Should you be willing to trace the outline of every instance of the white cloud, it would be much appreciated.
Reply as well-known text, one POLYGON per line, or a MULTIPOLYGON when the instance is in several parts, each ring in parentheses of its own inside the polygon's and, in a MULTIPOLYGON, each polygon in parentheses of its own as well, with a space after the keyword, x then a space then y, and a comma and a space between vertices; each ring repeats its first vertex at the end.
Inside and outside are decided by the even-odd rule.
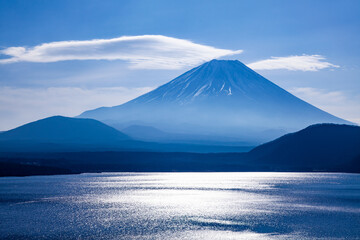
POLYGON ((0 59, 0 63, 11 63, 24 61, 27 62, 53 62, 71 60, 123 60, 130 63, 133 68, 154 69, 178 69, 187 66, 195 65, 212 59, 230 55, 239 54, 243 50, 235 50, 237 51, 216 48, 209 46, 194 43, 188 40, 180 39, 159 35, 142 35, 140 36, 126 36, 109 39, 98 39, 83 41, 64 41, 45 43, 32 47, 10 47, 0 51, 4 55, 10 56, 10 58, 0 59))
POLYGON ((360 95, 354 96, 348 96, 344 92, 340 91, 327 91, 323 89, 319 89, 307 87, 299 87, 288 90, 293 94, 298 97, 308 102, 321 109, 341 118, 360 124, 360 95))
POLYGON ((130 100, 153 89, 148 87, 142 88, 129 88, 119 87, 107 88, 85 89, 73 87, 57 87, 40 89, 24 88, 0 87, 0 117, 0 130, 7 130, 28 122, 55 115, 74 116, 78 115, 84 111, 103 106, 112 106, 120 104, 130 100))
POLYGON ((339 67, 339 66, 326 62, 324 57, 319 55, 304 55, 300 56, 276 57, 272 57, 269 59, 263 60, 248 64, 247 66, 255 70, 270 70, 283 69, 295 71, 317 71, 321 69, 328 68, 335 68, 339 67))

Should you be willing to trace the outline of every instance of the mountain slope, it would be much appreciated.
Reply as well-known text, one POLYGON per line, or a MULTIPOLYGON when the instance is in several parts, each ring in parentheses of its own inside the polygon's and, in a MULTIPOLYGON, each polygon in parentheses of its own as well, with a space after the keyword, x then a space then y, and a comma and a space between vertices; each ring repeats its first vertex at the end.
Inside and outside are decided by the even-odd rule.
POLYGON ((251 159, 252 163, 260 165, 267 165, 271 168, 276 169, 286 168, 288 171, 292 169, 304 169, 308 168, 314 170, 337 170, 343 168, 351 167, 353 171, 360 171, 360 127, 348 125, 326 124, 316 124, 308 127, 300 131, 294 133, 288 134, 273 141, 259 146, 250 151, 246 156, 251 159))
POLYGON ((300 129, 312 124, 325 122, 336 123, 350 123, 323 111, 299 99, 266 79, 238 61, 213 60, 187 72, 182 75, 152 91, 126 103, 115 107, 104 107, 82 113, 79 117, 95 118, 111 125, 121 124, 126 125, 135 122, 141 125, 152 126, 167 132, 172 132, 237 137, 242 140, 246 139, 250 141, 264 141, 279 135, 284 131, 291 131, 300 129), (277 133, 270 136, 265 134, 270 130, 277 133))
POLYGON ((109 143, 113 141, 121 141, 130 139, 128 136, 113 128, 93 119, 85 119, 71 118, 59 116, 54 116, 29 123, 14 129, 1 133, 0 134, 0 140, 3 141, 8 140, 27 141, 53 143, 64 143, 68 144, 73 143, 81 143, 85 144, 92 143, 92 144, 99 143, 109 143))
POLYGON ((159 140, 165 139, 167 138, 169 134, 166 133, 153 127, 137 125, 132 125, 122 129, 121 131, 135 139, 147 141, 146 140, 160 141, 159 140))

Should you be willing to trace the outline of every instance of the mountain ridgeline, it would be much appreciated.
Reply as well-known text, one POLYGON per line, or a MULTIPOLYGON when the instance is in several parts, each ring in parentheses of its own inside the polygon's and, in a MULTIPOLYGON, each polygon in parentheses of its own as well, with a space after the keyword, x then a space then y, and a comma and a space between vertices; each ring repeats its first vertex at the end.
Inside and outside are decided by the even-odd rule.
MULTIPOLYGON (((185 152, 243 152, 254 148, 250 146, 228 145, 229 146, 218 145, 209 145, 209 143, 184 144, 174 141, 167 143, 159 143, 155 141, 163 138, 153 139, 153 135, 161 136, 156 129, 150 131, 146 128, 141 128, 135 127, 135 130, 142 130, 136 134, 143 136, 145 130, 149 133, 148 140, 145 135, 142 139, 147 141, 143 141, 132 139, 126 134, 97 120, 91 119, 72 118, 60 116, 54 116, 26 124, 11 130, 0 133, 0 152, 40 152, 89 151, 134 151, 185 152), (150 138, 154 142, 149 142, 150 138)), ((129 132, 135 135, 133 129, 128 129, 129 132)), ((164 133, 163 137, 168 135, 164 133)))
POLYGON ((336 117, 317 108, 296 97, 268 80, 238 61, 222 60, 212 60, 188 71, 180 76, 150 92, 121 105, 113 107, 104 107, 82 113, 79 117, 84 118, 93 118, 104 122, 112 126, 122 129, 135 124, 152 127, 166 132, 193 135, 212 136, 233 138, 239 141, 246 141, 254 143, 261 143, 282 135, 283 133, 299 130, 309 125, 319 123, 336 123, 345 124, 349 122, 336 117))
POLYGON ((109 126, 103 123, 93 119, 81 119, 58 116, 54 116, 26 124, 14 129, 1 133, 0 134, 0 140, 12 140, 35 141, 53 143, 65 143, 69 144, 82 143, 91 143, 96 144, 103 143, 105 144, 114 141, 121 141, 130 139, 128 136, 109 126))
POLYGON ((103 123, 93 119, 81 119, 58 116, 54 116, 26 124, 11 130, 0 133, 0 151, 18 152, 41 151, 45 152, 50 151, 55 151, 74 150, 78 151, 84 149, 107 149, 120 143, 123 145, 128 142, 131 142, 131 138, 125 134, 103 123))
POLYGON ((3 167, 0 176, 14 176, 73 173, 86 172, 128 172, 191 171, 280 171, 291 171, 300 172, 323 171, 360 173, 360 127, 356 126, 329 124, 318 124, 294 133, 288 134, 273 141, 259 146, 249 152, 215 153, 173 152, 145 151, 94 151, 93 147, 85 151, 48 151, 16 152, 0 152, 0 167, 3 167))

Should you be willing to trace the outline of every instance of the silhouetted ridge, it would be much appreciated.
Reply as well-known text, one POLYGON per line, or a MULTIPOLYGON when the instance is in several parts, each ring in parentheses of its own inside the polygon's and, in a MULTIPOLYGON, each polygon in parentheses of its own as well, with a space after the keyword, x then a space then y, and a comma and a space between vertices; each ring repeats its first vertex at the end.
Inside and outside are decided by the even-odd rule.
POLYGON ((17 128, 1 133, 0 134, 0 140, 26 140, 55 143, 92 143, 109 142, 117 140, 129 140, 128 136, 111 127, 104 124, 96 120, 90 119, 71 118, 59 116, 54 116, 23 125, 17 128))
POLYGON ((319 170, 325 169, 329 170, 340 171, 340 166, 345 172, 350 170, 345 167, 353 167, 352 171, 360 171, 360 127, 348 125, 326 124, 317 124, 306 128, 297 132, 285 135, 275 140, 257 147, 250 151, 247 155, 255 162, 262 164, 269 164, 274 167, 285 166, 289 169, 291 167, 307 167, 319 170))
POLYGON ((175 141, 170 143, 166 142, 151 142, 149 138, 156 135, 158 141, 162 139, 168 134, 151 127, 135 126, 126 129, 134 138, 129 137, 128 135, 96 120, 90 119, 71 118, 56 116, 32 122, 0 134, 0 152, 59 152, 100 151, 144 151, 177 152, 181 151, 186 152, 243 152, 253 147, 249 146, 229 145, 224 146, 215 142, 208 144, 203 143, 189 144, 179 143, 175 141), (137 137, 145 132, 148 137, 137 137))
MULTIPOLYGON (((37 174, 51 174, 62 173, 64 169, 70 172, 91 172, 108 171, 113 172, 118 171, 122 172, 167 171, 233 171, 291 171, 295 172, 314 171, 354 172, 360 173, 360 127, 355 126, 328 124, 322 124, 309 127, 296 133, 288 134, 278 139, 258 147, 247 153, 213 153, 203 154, 177 151, 165 152, 148 151, 144 149, 135 151, 129 151, 125 149, 117 152, 115 147, 110 151, 94 151, 93 147, 84 151, 79 151, 79 144, 74 151, 48 151, 48 148, 42 148, 42 151, 16 151, 12 152, 7 148, 1 152, 2 144, 0 140, 0 162, 5 169, 1 173, 6 176, 20 173, 16 170, 26 169, 29 164, 33 166, 23 173, 28 175, 37 174), (46 168, 37 168, 42 165, 46 168)), ((137 146, 147 147, 143 143, 131 141, 131 146, 141 143, 137 146)), ((170 146, 158 145, 162 150, 170 146)), ((188 145, 185 150, 188 150, 196 145, 188 145)))

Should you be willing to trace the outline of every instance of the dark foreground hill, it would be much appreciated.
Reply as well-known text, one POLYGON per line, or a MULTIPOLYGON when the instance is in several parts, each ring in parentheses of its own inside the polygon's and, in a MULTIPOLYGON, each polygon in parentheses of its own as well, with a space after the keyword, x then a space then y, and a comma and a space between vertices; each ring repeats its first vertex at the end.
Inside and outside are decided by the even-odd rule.
POLYGON ((256 147, 247 154, 247 158, 258 165, 262 165, 271 166, 271 169, 286 170, 296 170, 303 169, 326 171, 360 171, 360 127, 349 125, 325 124, 316 124, 308 127, 300 131, 286 135, 268 143, 256 147))

